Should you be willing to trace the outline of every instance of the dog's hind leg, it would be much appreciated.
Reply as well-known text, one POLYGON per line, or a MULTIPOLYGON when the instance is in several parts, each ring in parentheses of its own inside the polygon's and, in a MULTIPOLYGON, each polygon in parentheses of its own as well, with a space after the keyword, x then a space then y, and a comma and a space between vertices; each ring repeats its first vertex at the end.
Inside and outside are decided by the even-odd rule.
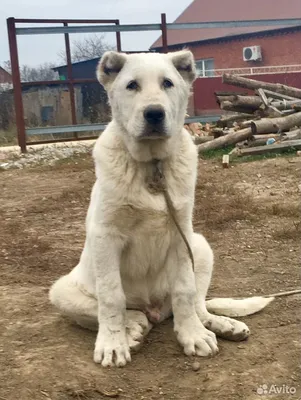
POLYGON ((97 314, 98 307, 96 298, 89 294, 78 284, 74 281, 70 274, 68 274, 58 279, 50 288, 49 295, 50 302, 58 308, 61 314, 70 318, 75 321, 79 325, 88 329, 97 331, 98 327, 98 312, 97 314))
POLYGON ((129 346, 132 350, 139 350, 144 339, 147 335, 151 329, 153 325, 149 322, 146 316, 143 312, 136 310, 126 310, 126 329, 129 346))
POLYGON ((196 301, 196 311, 201 321, 205 327, 213 332, 218 336, 230 340, 238 341, 246 339, 249 335, 249 330, 246 324, 231 318, 215 315, 208 312, 205 299, 210 284, 213 267, 213 253, 206 239, 202 235, 194 233, 193 237, 192 250, 194 255, 195 267, 195 276, 197 292, 196 301))
MULTIPOLYGON (((70 275, 65 275, 56 281, 52 286, 49 293, 49 297, 52 304, 56 306, 62 314, 72 319, 79 325, 83 327, 94 331, 98 331, 98 306, 96 298, 88 293, 78 284, 76 284, 70 275)), ((126 310, 126 316, 125 320, 126 324, 126 330, 130 348, 134 350, 138 350, 144 338, 152 328, 152 324, 148 320, 146 316, 143 312, 134 310, 126 310)))

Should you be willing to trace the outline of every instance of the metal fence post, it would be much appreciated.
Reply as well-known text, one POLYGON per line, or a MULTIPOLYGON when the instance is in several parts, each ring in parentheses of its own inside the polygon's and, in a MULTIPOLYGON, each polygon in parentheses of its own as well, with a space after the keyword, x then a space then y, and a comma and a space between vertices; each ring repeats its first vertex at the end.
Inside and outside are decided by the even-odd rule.
POLYGON ((162 48, 164 53, 168 53, 168 48, 167 33, 166 16, 165 12, 164 14, 163 12, 161 15, 161 22, 162 40, 162 48))
POLYGON ((24 115, 24 111, 22 97, 22 90, 20 74, 19 65, 16 34, 15 19, 13 18, 7 18, 7 25, 9 44, 10 52, 11 68, 13 84, 14 101, 16 120, 17 129, 18 137, 18 143, 21 149, 22 154, 26 152, 26 137, 24 115))
MULTIPOLYGON (((68 79, 68 83, 70 98, 71 114, 72 124, 75 125, 77 124, 76 111, 75 103, 74 84, 73 85, 72 66, 71 55, 70 44, 69 35, 70 34, 66 33, 64 35, 65 39, 65 43, 66 55, 67 63, 68 79)), ((74 131, 74 135, 77 140, 78 137, 78 133, 74 131)), ((63 25, 68 27, 68 23, 64 22, 63 25)))
MULTIPOLYGON (((117 51, 120 52, 122 51, 121 42, 121 32, 116 32, 116 43, 117 51)), ((120 25, 120 21, 118 19, 115 24, 118 25, 120 25)))

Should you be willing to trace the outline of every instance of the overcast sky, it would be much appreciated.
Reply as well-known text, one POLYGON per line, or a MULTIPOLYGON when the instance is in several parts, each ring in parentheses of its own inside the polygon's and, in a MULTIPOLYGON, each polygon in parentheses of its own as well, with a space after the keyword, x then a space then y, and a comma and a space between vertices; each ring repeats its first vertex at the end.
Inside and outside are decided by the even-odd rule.
MULTIPOLYGON (((190 4, 192 0, 72 0, 0 0, 0 65, 5 61, 9 59, 9 52, 7 35, 6 20, 7 17, 23 18, 44 18, 87 19, 120 19, 121 24, 160 23, 160 14, 164 11, 167 15, 167 22, 173 22, 180 13, 190 4)), ((19 63, 33 66, 46 62, 52 62, 60 64, 57 53, 64 48, 64 38, 62 34, 60 35, 48 35, 18 36, 19 63)), ((123 50, 147 50, 151 45, 160 35, 160 31, 156 32, 144 32, 122 33, 121 36, 123 50)), ((110 43, 115 44, 115 34, 110 33, 106 35, 106 40, 110 43)), ((72 39, 81 37, 89 34, 72 34, 70 36, 72 44, 72 39)))

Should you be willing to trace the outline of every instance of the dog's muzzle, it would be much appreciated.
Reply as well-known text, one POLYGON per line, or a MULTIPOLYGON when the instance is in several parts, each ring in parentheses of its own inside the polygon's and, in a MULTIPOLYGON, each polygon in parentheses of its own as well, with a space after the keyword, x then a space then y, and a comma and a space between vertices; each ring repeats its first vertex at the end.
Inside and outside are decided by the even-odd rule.
POLYGON ((164 139, 168 138, 168 136, 165 127, 165 111, 163 107, 159 105, 151 105, 146 107, 143 113, 143 115, 145 122, 145 128, 143 132, 139 137, 140 140, 147 139, 164 139))

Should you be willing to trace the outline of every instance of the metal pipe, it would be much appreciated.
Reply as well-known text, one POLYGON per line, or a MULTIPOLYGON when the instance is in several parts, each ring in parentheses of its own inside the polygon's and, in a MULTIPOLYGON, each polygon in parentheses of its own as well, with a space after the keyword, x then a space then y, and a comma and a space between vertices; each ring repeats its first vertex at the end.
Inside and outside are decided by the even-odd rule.
POLYGON ((14 18, 7 18, 7 25, 9 44, 12 75, 13 84, 14 100, 16 120, 17 129, 18 137, 18 143, 21 149, 22 154, 26 152, 26 135, 25 128, 24 113, 22 97, 22 90, 20 74, 19 65, 17 43, 16 33, 15 22, 14 18))
POLYGON ((168 29, 174 30, 191 29, 196 29, 219 28, 226 28, 249 27, 254 27, 279 26, 292 27, 296 26, 296 27, 301 25, 301 18, 291 18, 289 19, 271 19, 253 20, 231 21, 222 21, 202 22, 180 23, 173 23, 167 24, 168 29))
MULTIPOLYGON (((73 125, 53 126, 33 128, 27 128, 26 131, 27 136, 34 135, 54 134, 63 133, 68 133, 76 131, 76 132, 101 131, 105 129, 109 122, 102 122, 104 123, 88 124, 80 124, 75 126, 73 125)), ((220 114, 216 115, 196 116, 185 118, 185 124, 199 121, 206 122, 210 122, 218 120, 220 116, 220 114)))
MULTIPOLYGON (((96 25, 92 26, 86 25, 82 26, 54 27, 38 27, 16 28, 16 35, 22 35, 47 34, 78 33, 105 32, 123 32, 146 31, 152 31, 161 30, 161 24, 148 24, 120 25, 117 24, 113 25, 96 25)), ((174 30, 195 29, 222 28, 227 28, 269 26, 274 26, 297 27, 301 25, 301 18, 293 18, 291 19, 277 19, 255 20, 233 21, 200 22, 190 23, 172 23, 166 24, 168 29, 174 30)))
POLYGON ((95 131, 103 131, 106 127, 108 123, 109 122, 104 122, 106 123, 87 124, 71 125, 53 126, 41 127, 31 128, 27 128, 26 131, 27 136, 34 135, 38 135, 62 133, 82 132, 95 131))
POLYGON ((164 53, 168 53, 168 49, 167 34, 166 13, 162 13, 161 16, 161 22, 162 40, 162 49, 164 53))
MULTIPOLYGON (((72 66, 71 55, 70 44, 69 35, 70 34, 66 33, 64 34, 65 40, 65 47, 66 51, 67 67, 68 78, 69 84, 68 82, 70 98, 71 116, 72 124, 75 125, 77 124, 76 113, 75 100, 74 87, 72 79, 73 79, 72 72, 72 66)), ((78 136, 77 132, 74 132, 76 140, 78 136)), ((68 26, 69 25, 65 22, 64 21, 64 26, 68 26)))
POLYGON ((68 23, 115 23, 120 20, 114 19, 94 19, 96 20, 90 19, 15 19, 15 23, 68 23))
MULTIPOLYGON (((58 143, 63 142, 69 142, 74 141, 74 138, 66 138, 62 139, 52 139, 41 141, 39 141, 27 142, 27 146, 42 144, 58 143)), ((94 140, 98 139, 99 136, 91 136, 87 137, 80 137, 76 140, 78 141, 89 140, 94 140)))
POLYGON ((120 32, 143 31, 154 31, 162 29, 160 24, 146 24, 144 25, 96 25, 92 26, 88 25, 83 26, 53 27, 36 27, 20 28, 16 28, 17 35, 24 35, 47 34, 51 34, 74 33, 83 33, 106 32, 120 32))

